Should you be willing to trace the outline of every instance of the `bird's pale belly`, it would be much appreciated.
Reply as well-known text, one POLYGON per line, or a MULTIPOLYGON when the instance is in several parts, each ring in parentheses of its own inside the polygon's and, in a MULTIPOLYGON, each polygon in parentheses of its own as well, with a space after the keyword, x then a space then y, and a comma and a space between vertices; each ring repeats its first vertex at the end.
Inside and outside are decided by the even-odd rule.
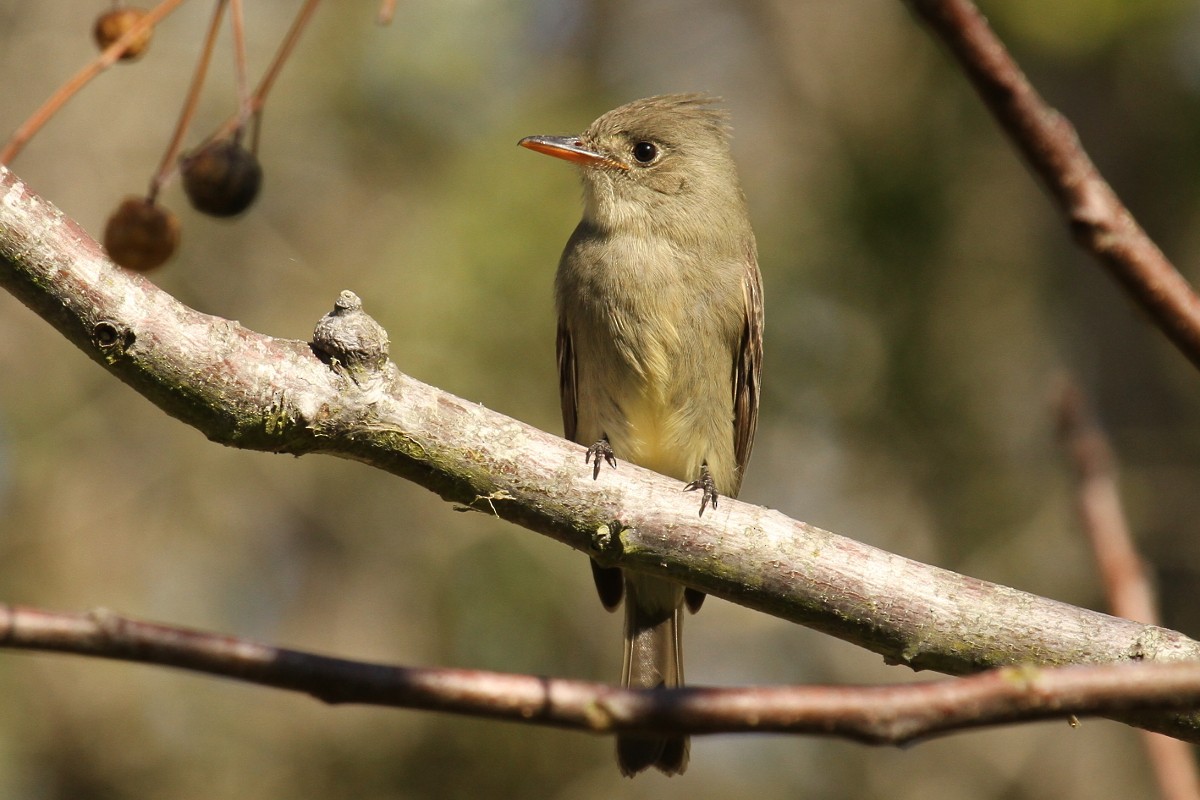
POLYGON ((733 445, 733 401, 731 388, 712 377, 726 372, 698 358, 685 341, 723 339, 720 331, 707 329, 705 319, 673 319, 663 314, 664 307, 638 307, 607 316, 595 328, 605 332, 595 337, 575 336, 579 386, 577 393, 577 441, 586 445, 606 436, 616 458, 685 482, 695 481, 706 464, 719 493, 735 496, 740 483, 733 445))
POLYGON ((610 434, 610 442, 617 457, 680 480, 689 481, 695 479, 705 458, 702 431, 687 431, 684 419, 686 409, 668 407, 656 392, 631 393, 622 400, 623 423, 616 426, 618 430, 610 434))

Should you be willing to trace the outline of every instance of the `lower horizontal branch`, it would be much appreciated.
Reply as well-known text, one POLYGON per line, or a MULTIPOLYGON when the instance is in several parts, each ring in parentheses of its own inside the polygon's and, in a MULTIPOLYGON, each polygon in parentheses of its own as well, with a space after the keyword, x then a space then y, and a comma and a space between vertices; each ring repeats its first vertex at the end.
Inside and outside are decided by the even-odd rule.
POLYGON ((327 703, 350 703, 430 710, 601 733, 624 731, 665 731, 698 734, 764 732, 834 736, 872 744, 905 744, 958 730, 1036 720, 1184 708, 1200 704, 1200 663, 1002 668, 966 678, 880 687, 809 686, 737 688, 692 688, 656 691, 619 689, 600 683, 474 670, 388 666, 278 648, 235 637, 133 620, 105 610, 76 615, 0 605, 0 647, 69 653, 175 667, 276 688, 305 692, 327 703))

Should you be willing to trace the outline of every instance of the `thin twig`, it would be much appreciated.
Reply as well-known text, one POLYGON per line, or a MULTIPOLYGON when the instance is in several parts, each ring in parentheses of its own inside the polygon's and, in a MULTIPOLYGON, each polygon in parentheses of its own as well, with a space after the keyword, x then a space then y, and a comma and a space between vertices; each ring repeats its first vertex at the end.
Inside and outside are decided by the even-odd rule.
POLYGON ((244 10, 242 0, 231 0, 231 26, 235 65, 235 81, 239 108, 241 115, 241 126, 249 119, 251 112, 251 97, 249 88, 244 19, 244 10))
POLYGON ((136 22, 119 38, 65 83, 13 133, 0 152, 0 164, 10 164, 25 145, 68 100, 92 79, 117 62, 129 46, 149 28, 176 9, 185 0, 165 0, 149 11, 136 22))
POLYGON ((1077 506, 1084 533, 1088 537, 1111 610, 1116 615, 1148 624, 1159 624, 1157 609, 1144 565, 1133 543, 1119 495, 1114 455, 1111 446, 1078 386, 1070 382, 1062 387, 1058 403, 1059 434, 1074 466, 1077 482, 1077 506))
POLYGON ((1054 197, 1068 219, 1077 242, 1101 261, 1157 325, 1194 365, 1200 367, 1200 298, 1133 218, 1089 158, 1070 122, 1049 106, 1035 90, 975 6, 968 0, 905 0, 914 11, 944 41, 992 113, 1054 197))
MULTIPOLYGON (((315 12, 320 0, 307 0, 298 13, 250 100, 249 110, 259 122, 268 95, 284 65, 297 44, 302 33, 315 12)), ((242 111, 224 123, 209 137, 209 141, 222 139, 238 129, 242 122, 242 111)), ((252 151, 257 151, 257 138, 260 125, 256 124, 254 132, 255 139, 251 147, 252 151)))
POLYGON ((315 12, 320 0, 306 0, 296 17, 284 40, 258 86, 255 92, 256 104, 256 110, 261 110, 263 104, 283 66, 298 42, 301 35, 315 12))
POLYGON ((308 694, 330 704, 362 704, 430 710, 601 733, 624 731, 666 731, 698 734, 766 732, 834 736, 874 744, 906 744, 955 731, 1019 722, 1143 709, 1173 709, 1200 703, 1200 663, 1076 666, 1061 668, 1004 668, 968 678, 872 687, 821 686, 629 690, 598 683, 476 670, 388 666, 274 647, 236 637, 134 620, 103 610, 76 615, 0 605, 0 647, 68 653, 175 667, 308 694))
POLYGON ((193 73, 192 80, 174 131, 150 185, 147 199, 154 201, 166 181, 176 168, 176 160, 188 128, 195 113, 224 13, 229 0, 218 0, 213 13, 202 47, 200 58, 193 73))
MULTIPOLYGON (((1074 466, 1077 479, 1077 505, 1083 529, 1090 542, 1112 611, 1119 616, 1154 625, 1160 622, 1148 574, 1135 546, 1120 499, 1115 458, 1110 443, 1080 389, 1074 383, 1066 383, 1060 392, 1058 410, 1060 436, 1074 466)), ((1170 800, 1200 800, 1200 780, 1191 748, 1184 742, 1148 731, 1139 731, 1163 798, 1170 800)))

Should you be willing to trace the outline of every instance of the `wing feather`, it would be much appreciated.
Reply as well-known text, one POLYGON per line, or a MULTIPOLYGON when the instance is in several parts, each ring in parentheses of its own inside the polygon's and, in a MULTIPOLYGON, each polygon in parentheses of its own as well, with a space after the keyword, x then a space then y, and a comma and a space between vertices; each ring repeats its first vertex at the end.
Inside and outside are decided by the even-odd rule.
POLYGON ((738 470, 738 484, 739 488, 750 454, 757 426, 763 346, 763 331, 764 317, 761 276, 757 263, 754 245, 748 245, 743 281, 744 313, 743 328, 738 350, 735 354, 732 379, 734 415, 734 449, 738 470))
POLYGON ((561 409, 564 431, 564 437, 572 441, 576 441, 577 423, 577 373, 570 333, 564 321, 560 318, 557 329, 557 338, 556 349, 559 377, 561 409))
MULTIPOLYGON (((560 391, 560 398, 565 438, 576 442, 577 426, 577 371, 570 332, 564 321, 560 319, 557 330, 557 359, 559 371, 560 391)), ((624 591, 624 581, 620 568, 603 567, 593 559, 591 563, 594 581, 599 596, 604 607, 611 611, 620 605, 624 591)))

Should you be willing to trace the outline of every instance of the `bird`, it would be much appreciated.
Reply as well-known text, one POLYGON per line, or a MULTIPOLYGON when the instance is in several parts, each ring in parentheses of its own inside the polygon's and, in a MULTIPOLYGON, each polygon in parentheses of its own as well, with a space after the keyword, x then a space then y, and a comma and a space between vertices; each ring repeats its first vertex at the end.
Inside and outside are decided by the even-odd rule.
MULTIPOLYGON (((604 462, 615 468, 619 458, 686 482, 685 489, 700 491, 699 515, 739 493, 757 426, 762 358, 763 298, 756 243, 731 150, 728 116, 714 96, 683 92, 639 99, 602 114, 578 136, 529 136, 519 145, 576 164, 583 179, 583 213, 562 254, 556 274, 557 354, 564 436, 588 448, 584 457, 596 480, 604 462)), ((622 687, 656 689, 683 686, 682 608, 697 612, 705 594, 672 581, 603 565, 592 560, 592 573, 601 601, 610 611, 625 603, 622 687)), ((622 774, 631 777, 653 766, 667 775, 682 774, 689 763, 689 737, 676 734, 618 734, 617 761, 622 774)))

